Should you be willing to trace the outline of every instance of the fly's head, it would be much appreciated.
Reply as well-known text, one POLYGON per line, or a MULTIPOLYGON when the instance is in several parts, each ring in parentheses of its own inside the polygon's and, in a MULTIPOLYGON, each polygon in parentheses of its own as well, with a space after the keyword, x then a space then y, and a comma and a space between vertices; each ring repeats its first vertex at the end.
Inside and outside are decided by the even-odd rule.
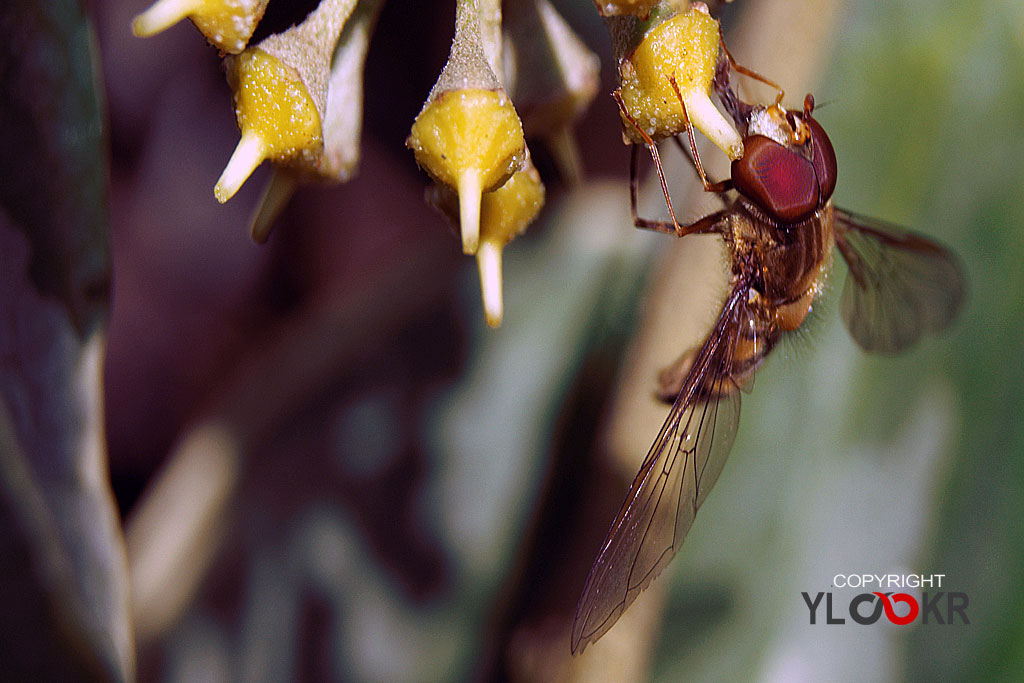
POLYGON ((731 174, 735 188, 770 219, 780 224, 794 224, 808 219, 830 199, 836 185, 837 165, 833 147, 823 128, 813 117, 814 98, 808 93, 802 110, 788 110, 778 104, 767 106, 759 105, 750 109, 747 115, 743 157, 732 162, 731 174))

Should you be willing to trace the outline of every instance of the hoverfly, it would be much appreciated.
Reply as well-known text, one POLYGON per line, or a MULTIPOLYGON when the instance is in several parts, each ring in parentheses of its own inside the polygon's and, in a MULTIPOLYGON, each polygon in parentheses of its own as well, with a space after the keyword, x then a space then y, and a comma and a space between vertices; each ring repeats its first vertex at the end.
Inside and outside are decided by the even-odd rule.
POLYGON ((700 346, 677 362, 675 384, 663 379, 662 392, 675 395, 670 412, 640 468, 594 562, 577 607, 571 631, 571 648, 574 654, 603 635, 674 556, 721 471, 739 425, 740 390, 748 387, 756 370, 784 334, 800 327, 822 287, 834 244, 849 266, 840 305, 842 318, 855 341, 868 352, 895 353, 910 347, 926 333, 939 333, 953 321, 963 300, 965 279, 958 257, 930 239, 885 222, 853 214, 831 205, 838 170, 833 145, 813 115, 814 99, 807 94, 801 110, 783 108, 782 93, 770 107, 741 102, 728 84, 728 61, 720 60, 714 88, 743 136, 744 155, 732 163, 730 179, 712 185, 705 179, 692 145, 693 160, 706 189, 718 193, 727 206, 687 226, 638 218, 635 211, 635 181, 630 184, 636 226, 673 234, 718 234, 727 244, 731 269, 730 291, 711 331, 700 346))

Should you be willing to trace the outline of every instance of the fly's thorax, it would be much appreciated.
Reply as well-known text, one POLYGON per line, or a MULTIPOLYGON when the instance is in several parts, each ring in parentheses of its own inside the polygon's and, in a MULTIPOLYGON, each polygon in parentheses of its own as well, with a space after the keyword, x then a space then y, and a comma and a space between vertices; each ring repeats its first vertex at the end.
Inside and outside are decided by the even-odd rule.
POLYGON ((732 206, 723 225, 722 236, 727 245, 732 273, 735 277, 745 276, 750 269, 757 269, 759 260, 758 254, 759 246, 766 240, 772 240, 771 236, 764 233, 764 219, 750 203, 740 196, 732 206))

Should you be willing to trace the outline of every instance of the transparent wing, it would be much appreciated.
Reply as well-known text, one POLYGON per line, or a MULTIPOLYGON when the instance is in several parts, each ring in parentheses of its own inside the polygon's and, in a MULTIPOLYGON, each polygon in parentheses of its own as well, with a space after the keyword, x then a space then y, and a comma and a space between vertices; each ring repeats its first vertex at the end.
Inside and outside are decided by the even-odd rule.
POLYGON ((572 652, 577 653, 604 634, 668 563, 683 542, 698 510, 721 472, 738 427, 741 394, 732 378, 739 364, 735 359, 738 337, 752 327, 747 306, 748 286, 735 286, 712 331, 695 358, 666 421, 638 473, 592 567, 574 617, 571 638, 572 652))
POLYGON ((841 315, 855 341, 868 352, 897 353, 913 345, 923 334, 940 332, 952 322, 962 305, 965 292, 965 276, 959 257, 942 245, 892 224, 836 209, 836 244, 849 266, 841 300, 841 315))

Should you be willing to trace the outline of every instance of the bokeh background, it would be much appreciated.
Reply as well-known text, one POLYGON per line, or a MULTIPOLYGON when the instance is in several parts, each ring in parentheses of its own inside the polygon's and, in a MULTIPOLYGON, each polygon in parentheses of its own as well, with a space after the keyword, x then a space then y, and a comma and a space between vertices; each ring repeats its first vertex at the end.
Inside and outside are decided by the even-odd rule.
MULTIPOLYGON (((383 10, 367 61, 365 124, 359 177, 344 186, 302 188, 263 247, 251 243, 247 225, 268 170, 260 169, 228 205, 218 205, 211 190, 238 137, 219 58, 187 23, 145 41, 131 36, 130 21, 145 3, 93 1, 84 8, 94 30, 109 149, 109 206, 113 291, 104 377, 110 477, 127 532, 138 674, 142 680, 612 680, 612 674, 655 680, 1012 680, 1024 677, 1024 593, 1016 570, 1024 564, 1024 268, 1024 135, 1024 8, 1017 2, 737 1, 722 9, 723 28, 736 59, 782 82, 792 107, 811 89, 840 160, 836 204, 912 227, 952 246, 967 266, 970 295, 950 332, 894 359, 867 356, 856 347, 839 321, 837 300, 846 268, 837 257, 829 291, 806 328, 774 352, 743 401, 743 418, 729 463, 670 570, 607 637, 574 661, 568 657, 568 620, 605 530, 664 414, 640 357, 664 367, 707 331, 725 277, 713 243, 686 248, 630 227, 627 158, 613 101, 614 67, 604 26, 589 0, 552 2, 603 62, 600 93, 577 130, 587 180, 567 188, 542 146, 530 145, 548 188, 548 203, 536 225, 506 249, 505 324, 493 331, 484 326, 475 269, 444 222, 422 201, 426 180, 403 145, 408 129, 446 58, 454 17, 452 3, 389 0, 383 10), (801 592, 833 591, 839 607, 860 591, 831 588, 834 574, 944 574, 944 589, 968 593, 970 625, 810 625, 801 592), (664 350, 646 332, 666 307, 688 321, 664 350), (635 441, 631 466, 608 456, 635 441), (645 418, 622 417, 638 401, 645 418), (626 385, 648 386, 634 399, 626 385)), ((698 217, 709 199, 683 200, 694 179, 677 158, 669 173, 683 214, 698 217)), ((643 197, 649 216, 660 211, 660 195, 648 181, 643 197)))

